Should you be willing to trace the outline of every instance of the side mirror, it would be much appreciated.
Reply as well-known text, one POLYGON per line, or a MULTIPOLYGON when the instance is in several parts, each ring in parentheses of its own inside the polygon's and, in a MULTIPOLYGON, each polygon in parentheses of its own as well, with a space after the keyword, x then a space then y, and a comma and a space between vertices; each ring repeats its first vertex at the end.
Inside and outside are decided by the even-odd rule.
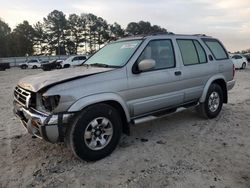
POLYGON ((140 61, 138 65, 138 68, 139 72, 143 72, 151 69, 154 68, 156 63, 155 60, 151 59, 145 59, 141 61, 140 61))

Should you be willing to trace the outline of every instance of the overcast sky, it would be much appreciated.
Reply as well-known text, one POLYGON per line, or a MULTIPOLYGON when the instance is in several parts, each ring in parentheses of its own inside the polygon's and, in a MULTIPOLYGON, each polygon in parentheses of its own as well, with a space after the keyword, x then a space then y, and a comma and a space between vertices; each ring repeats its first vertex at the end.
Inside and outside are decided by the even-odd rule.
POLYGON ((28 20, 32 24, 40 21, 55 9, 63 11, 67 16, 71 13, 92 13, 105 19, 110 23, 116 22, 120 24, 125 28, 128 23, 132 21, 141 21, 139 20, 149 21, 153 24, 159 25, 174 33, 191 34, 204 33, 219 38, 225 45, 229 51, 241 50, 250 48, 250 0, 156 0, 122 0, 38 0, 0 0, 0 17, 13 28, 24 20, 28 20))

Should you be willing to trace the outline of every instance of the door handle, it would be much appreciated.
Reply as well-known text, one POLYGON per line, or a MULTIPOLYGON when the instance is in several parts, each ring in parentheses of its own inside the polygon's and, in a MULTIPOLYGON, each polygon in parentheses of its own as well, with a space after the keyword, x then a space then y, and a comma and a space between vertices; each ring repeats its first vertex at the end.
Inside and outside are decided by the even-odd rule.
POLYGON ((177 76, 181 75, 182 74, 181 71, 176 71, 175 74, 177 76))

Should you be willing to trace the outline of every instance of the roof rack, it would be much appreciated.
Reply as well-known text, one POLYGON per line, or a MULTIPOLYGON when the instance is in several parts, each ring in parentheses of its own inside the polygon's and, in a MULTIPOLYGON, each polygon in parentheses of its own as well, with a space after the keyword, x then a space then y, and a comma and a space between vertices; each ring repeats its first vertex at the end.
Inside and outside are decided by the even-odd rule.
POLYGON ((210 37, 212 36, 208 36, 205 34, 177 34, 170 32, 160 32, 156 33, 143 34, 137 35, 131 35, 124 37, 120 39, 118 39, 119 41, 131 39, 129 38, 136 38, 141 39, 145 38, 149 36, 167 35, 183 36, 190 36, 205 37, 210 37))
POLYGON ((193 36, 204 36, 204 37, 208 35, 202 34, 193 34, 193 36))
POLYGON ((150 36, 161 35, 174 35, 174 33, 170 32, 159 32, 155 33, 151 33, 145 36, 152 35, 150 36))

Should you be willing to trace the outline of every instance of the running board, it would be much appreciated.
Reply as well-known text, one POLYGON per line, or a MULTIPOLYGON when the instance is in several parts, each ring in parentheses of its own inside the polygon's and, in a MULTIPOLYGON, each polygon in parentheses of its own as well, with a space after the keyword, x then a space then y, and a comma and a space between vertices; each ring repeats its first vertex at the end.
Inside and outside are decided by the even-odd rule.
POLYGON ((188 108, 181 107, 179 108, 175 111, 174 112, 166 113, 165 114, 161 113, 160 115, 152 115, 146 116, 139 118, 134 119, 132 120, 132 124, 139 124, 150 121, 161 118, 177 113, 181 112, 187 109, 188 108))

